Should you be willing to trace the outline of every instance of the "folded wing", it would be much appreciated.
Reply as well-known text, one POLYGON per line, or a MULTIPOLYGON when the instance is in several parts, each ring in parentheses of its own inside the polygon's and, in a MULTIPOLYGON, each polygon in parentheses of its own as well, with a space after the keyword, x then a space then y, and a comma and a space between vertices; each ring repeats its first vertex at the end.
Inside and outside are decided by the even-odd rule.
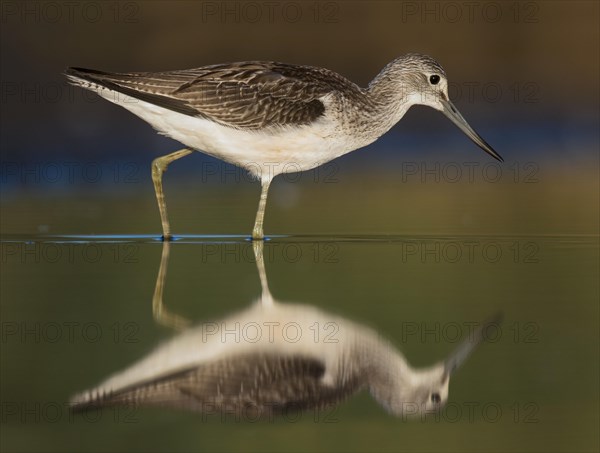
POLYGON ((142 406, 154 406, 192 410, 212 414, 216 413, 245 415, 255 417, 329 406, 337 403, 359 388, 358 382, 340 387, 325 384, 322 379, 325 373, 325 365, 318 360, 301 356, 249 355, 219 360, 149 382, 141 383, 114 393, 97 391, 77 397, 72 406, 74 410, 82 410, 92 407, 123 405, 142 406))
POLYGON ((187 115, 205 118, 226 126, 242 129, 257 129, 274 126, 301 125, 315 121, 325 113, 324 98, 329 94, 342 92, 360 95, 361 89, 340 75, 325 69, 270 62, 245 62, 243 63, 213 65, 195 69, 165 72, 145 73, 111 73, 79 68, 69 68, 65 73, 75 83, 91 89, 105 88, 187 115))

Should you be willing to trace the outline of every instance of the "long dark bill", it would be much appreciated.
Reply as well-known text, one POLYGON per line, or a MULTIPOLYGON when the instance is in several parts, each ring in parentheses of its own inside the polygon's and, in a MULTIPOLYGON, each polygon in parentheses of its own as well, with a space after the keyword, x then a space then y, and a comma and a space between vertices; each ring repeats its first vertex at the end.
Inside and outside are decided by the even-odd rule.
POLYGON ((454 373, 467 359, 476 348, 479 345, 486 340, 487 331, 490 326, 498 326, 502 321, 503 313, 497 313, 482 323, 468 338, 464 340, 444 362, 445 370, 444 376, 448 377, 454 373))
POLYGON ((458 127, 475 143, 482 149, 500 162, 504 161, 502 157, 476 132, 471 127, 452 103, 451 101, 442 98, 441 101, 443 108, 442 112, 458 127))

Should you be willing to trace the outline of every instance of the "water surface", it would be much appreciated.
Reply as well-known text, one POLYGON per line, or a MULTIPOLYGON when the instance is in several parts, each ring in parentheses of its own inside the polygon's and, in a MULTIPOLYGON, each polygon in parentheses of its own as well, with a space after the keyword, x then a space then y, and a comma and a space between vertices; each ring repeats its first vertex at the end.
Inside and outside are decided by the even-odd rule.
MULTIPOLYGON (((468 332, 469 326, 500 310, 505 314, 498 336, 482 346, 451 381, 449 402, 439 415, 400 420, 388 414, 365 392, 326 412, 310 411, 291 417, 255 422, 227 415, 207 416, 197 413, 159 409, 114 409, 71 415, 66 408, 72 394, 93 386, 111 374, 131 364, 177 333, 153 317, 152 298, 163 246, 156 235, 6 235, 2 243, 2 340, 3 448, 8 450, 99 451, 141 450, 280 451, 456 451, 554 451, 589 448, 597 442, 598 361, 598 240, 594 235, 532 236, 413 236, 403 235, 271 236, 265 245, 265 263, 271 289, 278 300, 307 304, 372 327, 404 353, 411 364, 425 367, 443 358, 468 332)), ((249 306, 261 293, 251 243, 242 235, 209 236, 181 235, 172 244, 163 303, 169 312, 193 324, 214 320, 249 306)))

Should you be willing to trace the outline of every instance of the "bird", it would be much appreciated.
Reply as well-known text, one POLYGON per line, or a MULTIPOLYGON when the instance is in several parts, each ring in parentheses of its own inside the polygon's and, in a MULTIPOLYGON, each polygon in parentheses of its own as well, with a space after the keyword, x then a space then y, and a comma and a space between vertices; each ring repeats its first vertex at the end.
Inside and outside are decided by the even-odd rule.
POLYGON ((449 99, 447 75, 441 65, 431 57, 411 52, 393 60, 364 88, 333 71, 324 68, 267 61, 249 61, 211 65, 193 69, 156 72, 114 73, 75 67, 68 68, 64 73, 72 84, 94 91, 102 97, 127 109, 147 122, 160 133, 184 144, 186 147, 152 161, 152 175, 165 241, 172 238, 162 184, 163 173, 172 162, 198 151, 245 169, 261 183, 261 193, 251 239, 264 240, 264 218, 268 192, 272 179, 279 174, 309 170, 374 142, 394 126, 412 105, 425 105, 442 112, 476 144, 494 158, 503 162, 502 157, 471 127, 449 99))
MULTIPOLYGON (((500 322, 500 313, 480 324, 446 359, 423 369, 412 368, 401 352, 372 328, 306 304, 282 302, 274 298, 268 288, 262 255, 256 255, 263 293, 249 307, 216 321, 183 327, 181 332, 132 365, 116 373, 92 389, 78 393, 71 400, 71 409, 76 412, 119 406, 134 407, 154 407, 192 411, 208 415, 231 415, 243 420, 269 419, 308 411, 330 410, 354 394, 367 389, 377 402, 391 415, 407 417, 438 412, 447 402, 450 378, 479 344, 485 340, 487 328, 500 322)), ((157 283, 161 296, 166 272, 165 266, 170 243, 164 240, 162 261, 157 283)))

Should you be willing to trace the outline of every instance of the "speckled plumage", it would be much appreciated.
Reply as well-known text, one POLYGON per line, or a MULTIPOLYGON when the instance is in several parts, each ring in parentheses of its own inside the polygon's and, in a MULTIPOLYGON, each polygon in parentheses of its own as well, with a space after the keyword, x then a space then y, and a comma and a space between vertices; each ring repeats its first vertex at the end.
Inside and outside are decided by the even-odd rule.
POLYGON ((414 370, 406 361, 403 355, 371 329, 306 305, 282 304, 273 300, 267 291, 261 303, 218 322, 190 328, 157 348, 140 361, 113 375, 95 388, 74 396, 72 403, 73 410, 119 405, 148 406, 182 409, 212 414, 234 414, 255 417, 333 407, 362 389, 367 389, 384 408, 394 414, 402 414, 409 408, 419 411, 432 410, 447 399, 450 375, 484 339, 483 333, 489 324, 498 320, 487 321, 446 360, 425 369, 414 370), (278 326, 271 337, 263 330, 259 339, 232 335, 233 330, 250 324, 257 326, 278 326), (300 334, 290 341, 281 328, 291 323, 300 334), (215 325, 228 332, 225 337, 215 334, 215 325), (314 325, 320 326, 322 335, 315 341, 314 325), (333 326, 332 335, 326 337, 324 326, 333 326), (440 398, 431 400, 434 393, 440 398))
POLYGON ((334 93, 340 93, 356 102, 365 102, 365 93, 358 86, 336 73, 327 69, 262 61, 214 65, 188 70, 148 73, 108 73, 71 67, 66 74, 180 113, 207 119, 229 127, 250 130, 279 126, 310 124, 324 114, 325 107, 321 99, 334 93))
POLYGON ((74 406, 75 410, 93 406, 131 405, 136 406, 154 406, 190 410, 207 413, 214 412, 256 417, 286 414, 305 410, 320 409, 335 406, 352 394, 366 386, 366 375, 358 376, 343 385, 330 386, 321 381, 325 372, 324 363, 314 358, 298 356, 281 356, 274 354, 256 354, 232 357, 200 365, 196 368, 168 375, 156 380, 100 395, 84 404, 74 406))
POLYGON ((149 123, 159 132, 182 143, 188 148, 157 162, 155 185, 165 238, 171 237, 162 190, 162 173, 170 162, 197 150, 246 169, 262 182, 263 190, 253 233, 255 239, 263 238, 262 225, 268 188, 273 178, 279 174, 309 170, 373 142, 395 125, 413 104, 427 105, 443 112, 483 149, 497 159, 502 159, 465 121, 448 99, 446 74, 440 65, 430 57, 418 54, 408 54, 391 61, 364 89, 329 69, 281 63, 253 61, 214 65, 193 69, 162 72, 112 73, 71 67, 65 72, 72 83, 97 92, 101 96, 129 110, 149 123), (437 77, 437 83, 430 82, 431 77, 437 77))

